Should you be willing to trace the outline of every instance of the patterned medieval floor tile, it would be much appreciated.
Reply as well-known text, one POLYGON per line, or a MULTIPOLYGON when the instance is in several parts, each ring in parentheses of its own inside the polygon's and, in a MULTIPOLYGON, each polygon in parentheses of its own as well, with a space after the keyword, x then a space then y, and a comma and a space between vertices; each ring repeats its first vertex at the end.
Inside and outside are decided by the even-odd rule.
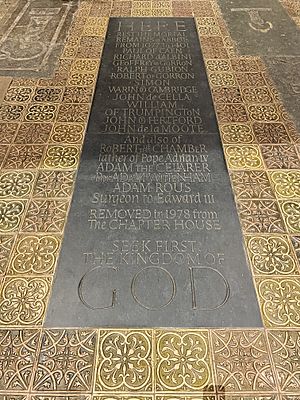
POLYGON ((7 122, 9 123, 0 123, 0 144, 11 144, 15 136, 19 125, 17 124, 19 123, 11 123, 7 122))
POLYGON ((0 400, 29 400, 30 398, 29 394, 28 393, 26 394, 20 395, 22 394, 17 394, 9 393, 7 390, 4 395, 0 394, 0 400))
POLYGON ((299 264, 300 266, 300 237, 298 236, 292 236, 291 239, 292 244, 299 264))
POLYGON ((155 400, 217 400, 217 396, 214 394, 210 394, 199 391, 197 395, 193 395, 184 393, 180 393, 176 392, 176 393, 171 395, 163 394, 162 395, 158 394, 155 395, 155 400))
POLYGON ((295 257, 294 252, 288 237, 284 235, 278 236, 279 235, 273 236, 269 235, 267 236, 247 236, 246 240, 248 255, 253 272, 256 275, 299 275, 300 271, 297 265, 297 261, 295 257))
POLYGON ((56 236, 42 235, 44 236, 19 236, 14 249, 14 255, 11 261, 10 267, 7 271, 7 275, 30 275, 41 276, 53 274, 57 258, 60 245, 60 238, 56 236))
POLYGON ((3 166, 4 169, 32 169, 39 168, 44 153, 45 147, 44 145, 12 145, 4 161, 3 166))
POLYGON ((13 246, 15 240, 15 236, 13 235, 0 235, 0 276, 5 274, 6 271, 11 257, 13 246))
POLYGON ((299 393, 300 381, 300 366, 299 362, 300 346, 300 331, 292 331, 274 330, 268 332, 268 339, 270 344, 272 357, 274 361, 276 373, 279 384, 280 391, 284 392, 299 393))
POLYGON ((29 197, 30 193, 31 193, 35 177, 34 173, 30 171, 10 171, 8 172, 0 173, 0 199, 11 198, 25 198, 29 197))
POLYGON ((258 330, 214 330, 212 334, 213 352, 216 371, 216 386, 225 388, 226 398, 228 393, 233 392, 241 394, 243 392, 255 392, 261 395, 265 392, 276 392, 276 385, 269 355, 268 355, 266 339, 263 332, 258 330))
POLYGON ((201 48, 204 55, 204 58, 217 59, 226 59, 228 58, 228 54, 223 41, 222 37, 218 36, 206 36, 201 38, 201 48))
POLYGON ((51 103, 43 104, 35 103, 37 104, 34 104, 30 105, 26 111, 25 116, 24 118, 26 122, 50 122, 54 120, 57 112, 57 107, 56 105, 51 103))
POLYGON ((83 103, 85 104, 63 104, 60 106, 57 118, 57 122, 72 123, 86 123, 88 118, 90 106, 91 105, 83 103))
POLYGON ((263 123, 270 123, 275 122, 280 120, 280 115, 277 108, 274 104, 252 104, 247 106, 247 110, 249 114, 250 119, 253 121, 263 123))
POLYGON ((260 87, 242 87, 241 92, 242 98, 245 103, 253 104, 260 103, 268 104, 273 102, 273 98, 270 91, 267 86, 264 86, 260 87))
POLYGON ((44 393, 38 394, 40 393, 31 394, 28 400, 92 400, 93 398, 91 394, 83 394, 85 393, 78 394, 70 392, 71 393, 65 393, 67 392, 63 391, 60 393, 44 393))
POLYGON ((214 391, 212 372, 210 348, 207 331, 156 331, 155 335, 156 349, 155 370, 156 368, 156 392, 170 392, 174 391, 179 392, 209 392, 214 391))
POLYGON ((26 103, 30 101, 33 93, 33 88, 31 87, 10 87, 7 91, 4 98, 4 102, 13 103, 26 103))
POLYGON ((76 168, 79 161, 80 150, 78 146, 73 146, 69 145, 65 146, 57 145, 52 145, 47 148, 43 164, 44 168, 55 169, 69 169, 76 168))
POLYGON ((281 198, 300 198, 300 171, 294 170, 296 171, 284 171, 280 170, 282 171, 278 171, 270 172, 269 174, 271 182, 277 196, 281 198))
POLYGON ((145 330, 115 330, 113 331, 100 331, 97 361, 97 369, 96 373, 95 390, 103 392, 153 392, 152 351, 152 332, 145 330))
POLYGON ((62 198, 71 196, 74 184, 75 176, 75 171, 69 171, 52 170, 48 171, 39 171, 37 177, 33 192, 33 197, 40 198, 62 198))
POLYGON ((0 363, 1 367, 0 380, 0 394, 3 390, 5 397, 10 391, 11 395, 10 399, 15 398, 14 392, 25 392, 29 390, 31 382, 39 345, 40 331, 32 329, 20 330, 10 329, 12 330, 4 330, 0 330, 0 363))
POLYGON ((116 394, 112 393, 114 394, 104 395, 106 394, 99 395, 95 395, 93 396, 93 400, 154 400, 155 398, 155 396, 150 394, 139 394, 135 393, 129 394, 116 394))
POLYGON ((263 162, 260 154, 259 147, 255 145, 228 145, 224 147, 227 162, 229 170, 230 169, 238 170, 243 169, 263 169, 263 162))
POLYGON ((236 395, 226 394, 226 393, 222 395, 222 394, 218 396, 218 400, 281 400, 281 398, 279 394, 266 394, 268 393, 260 394, 255 393, 251 392, 253 393, 246 393, 241 395, 235 394, 236 395))
POLYGON ((92 101, 93 89, 92 87, 78 86, 67 86, 65 90, 63 98, 63 103, 89 103, 92 101))
POLYGON ((58 123, 54 125, 53 131, 50 138, 50 142, 61 144, 70 144, 81 143, 83 140, 83 138, 85 126, 84 124, 64 124, 58 123))
POLYGON ((294 234, 300 234, 300 200, 288 200, 286 201, 280 201, 279 203, 285 223, 287 227, 289 233, 294 234))
POLYGON ((72 329, 62 330, 52 330, 45 330, 42 334, 41 350, 37 369, 34 377, 33 390, 40 392, 69 392, 73 393, 80 392, 91 392, 92 388, 92 384, 96 342, 96 330, 76 330, 72 329))
POLYGON ((255 140, 255 139, 250 125, 244 124, 236 124, 232 123, 234 124, 221 124, 220 126, 220 130, 224 144, 250 144, 256 141, 255 140))
POLYGON ((52 87, 37 87, 35 90, 33 97, 33 102, 40 103, 57 103, 61 101, 63 90, 61 87, 54 88, 52 87))
POLYGON ((51 277, 45 277, 41 278, 37 277, 16 277, 12 278, 5 278, 2 288, 0 299, 0 323, 4 326, 36 326, 42 324, 49 295, 52 281, 51 277))
POLYGON ((267 174, 263 171, 253 171, 237 171, 235 172, 231 171, 230 175, 234 191, 238 199, 271 199, 275 197, 272 190, 267 174))
POLYGON ((266 165, 267 169, 300 169, 300 160, 296 151, 295 146, 291 145, 261 145, 260 148, 261 148, 262 156, 266 165))
POLYGON ((229 104, 217 103, 216 102, 215 107, 217 118, 219 123, 245 123, 249 121, 249 119, 247 111, 243 103, 237 103, 229 104))
POLYGON ((238 200, 237 204, 242 227, 245 233, 283 233, 285 229, 280 213, 277 202, 272 200, 238 200))
POLYGON ((34 122, 30 123, 24 122, 26 123, 21 123, 14 141, 15 144, 26 144, 37 145, 46 144, 48 140, 50 133, 52 129, 52 123, 40 123, 34 122))
POLYGON ((0 233, 8 233, 12 232, 17 231, 20 225, 23 218, 26 202, 17 200, 0 200, 0 233))
POLYGON ((25 109, 24 105, 18 104, 2 104, 4 105, 0 105, 0 121, 7 122, 11 122, 20 121, 22 118, 25 109))
POLYGON ((300 309, 299 305, 300 291, 300 279, 295 277, 289 278, 277 278, 267 279, 257 278, 256 281, 258 296, 260 302, 263 319, 266 327, 300 327, 300 309))
POLYGON ((287 144, 291 142, 291 140, 287 132, 286 126, 280 122, 254 122, 252 126, 254 134, 258 143, 263 144, 287 144))
POLYGON ((35 199, 30 201, 22 227, 22 232, 27 232, 34 233, 32 232, 58 233, 62 232, 64 226, 69 205, 68 200, 39 199, 35 199))
MULTIPOLYGON (((212 92, 213 98, 215 103, 239 103, 242 101, 239 88, 234 86, 232 87, 216 87, 212 88, 212 92)), ((210 79, 211 79, 211 75, 210 74, 210 79)), ((212 84, 212 80, 209 81, 211 81, 212 84)))

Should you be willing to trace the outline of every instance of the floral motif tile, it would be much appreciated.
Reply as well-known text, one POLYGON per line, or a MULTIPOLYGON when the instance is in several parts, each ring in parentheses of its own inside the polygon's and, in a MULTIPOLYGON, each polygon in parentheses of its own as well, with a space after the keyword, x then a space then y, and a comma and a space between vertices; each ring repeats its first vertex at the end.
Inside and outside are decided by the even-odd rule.
POLYGON ((191 392, 214 391, 213 385, 210 349, 207 331, 197 331, 171 332, 157 331, 155 335, 156 349, 156 392, 172 391, 183 392, 187 391, 191 392))
POLYGON ((70 197, 72 194, 73 187, 75 179, 75 171, 69 171, 52 170, 48 171, 41 171, 38 173, 36 181, 33 192, 33 197, 40 198, 57 198, 70 197))
POLYGON ((83 139, 84 130, 85 128, 84 124, 61 124, 59 123, 54 125, 54 127, 50 140, 50 142, 62 144, 68 144, 81 143, 83 139))
POLYGON ((0 200, 0 233, 7 233, 16 231, 19 227, 22 220, 25 208, 25 202, 17 200, 0 200))
POLYGON ((36 232, 58 233, 63 230, 69 205, 68 200, 39 199, 35 199, 30 201, 22 227, 22 231, 31 233, 36 232))
POLYGON ((270 344, 272 357, 274 361, 277 378, 279 383, 280 391, 285 392, 293 392, 299 394, 300 380, 300 365, 299 361, 300 353, 300 331, 286 331, 280 330, 276 331, 274 330, 268 332, 268 339, 270 344))
POLYGON ((298 236, 292 236, 291 239, 292 244, 297 258, 298 260, 299 266, 300 264, 300 237, 298 236))
POLYGON ((10 87, 7 91, 4 98, 4 102, 23 103, 29 102, 31 98, 33 91, 34 90, 30 87, 10 87))
POLYGON ((261 148, 262 156, 266 165, 267 169, 300 169, 300 160, 296 151, 295 146, 291 145, 261 145, 260 148, 261 148))
POLYGON ((20 198, 27 197, 30 195, 32 188, 34 182, 35 176, 32 172, 28 171, 8 171, 10 172, 0 173, 0 199, 11 198, 20 198))
POLYGON ((45 102, 48 103, 57 103, 61 101, 63 90, 61 87, 54 88, 52 87, 48 87, 42 88, 44 87, 39 87, 35 89, 35 92, 33 96, 33 101, 37 103, 45 102))
POLYGON ((47 148, 43 164, 45 168, 56 169, 71 169, 76 167, 79 161, 79 148, 75 146, 61 146, 59 145, 55 146, 54 145, 47 148))
POLYGON ((95 357, 96 333, 94 330, 77 330, 71 329, 63 330, 53 330, 45 330, 42 335, 41 348, 38 364, 34 378, 33 390, 47 392, 59 391, 64 392, 91 392, 94 362, 95 357))
POLYGON ((263 332, 258 330, 214 330, 212 334, 213 351, 216 371, 216 385, 224 388, 226 394, 232 392, 240 393, 245 392, 255 392, 259 394, 263 394, 263 392, 269 392, 276 391, 276 385, 269 355, 268 354, 266 339, 263 332))
POLYGON ((281 233, 285 231, 285 227, 282 221, 281 215, 276 201, 270 200, 238 200, 237 204, 241 222, 242 227, 245 233, 281 233))
POLYGON ((289 201, 281 201, 279 202, 283 217, 287 227, 288 231, 293 234, 300 234, 300 200, 296 201, 292 200, 287 200, 289 201))
POLYGON ((287 236, 282 235, 280 236, 247 236, 246 239, 248 255, 253 271, 254 275, 291 275, 300 273, 294 253, 293 249, 287 236))
POLYGON ((300 198, 300 171, 275 171, 269 173, 270 178, 271 182, 274 187, 275 192, 278 197, 287 198, 300 198))
POLYGON ((10 267, 7 272, 7 275, 48 275, 53 273, 61 240, 55 236, 44 235, 42 236, 20 236, 17 241, 14 251, 14 255, 11 261, 10 267))
POLYGON ((57 111, 57 106, 54 104, 40 104, 36 104, 30 105, 26 111, 25 116, 25 121, 30 122, 49 122, 53 121, 56 115, 57 111))
POLYGON ((225 150, 226 160, 228 164, 229 169, 263 169, 263 164, 262 160, 258 146, 252 145, 243 145, 239 146, 235 145, 228 145, 223 149, 225 150))
POLYGON ((5 122, 11 122, 20 121, 22 118, 25 109, 24 105, 14 104, 8 104, 10 105, 2 104, 4 105, 0 105, 0 122, 4 121, 5 122))
POLYGON ((132 330, 128 331, 124 330, 116 331, 100 331, 99 343, 97 359, 97 365, 95 389, 97 391, 124 392, 122 391, 133 392, 148 392, 153 390, 152 363, 152 335, 151 331, 136 331, 132 330))
POLYGON ((4 391, 5 395, 11 393, 10 399, 15 398, 14 392, 25 392, 29 390, 38 350, 39 345, 40 333, 38 330, 31 329, 23 330, 3 330, 0 330, 0 392, 4 391))
POLYGON ((232 171, 230 174, 233 187, 235 193, 238 199, 270 199, 275 198, 267 175, 264 171, 232 171))
POLYGON ((220 130, 222 137, 224 143, 229 144, 249 144, 254 142, 255 140, 254 136, 252 132, 251 126, 247 124, 236 124, 232 123, 234 124, 221 124, 220 126, 220 130))
POLYGON ((0 299, 0 323, 4 326, 26 326, 41 325, 43 321, 44 315, 49 294, 52 281, 50 277, 38 278, 16 277, 18 278, 5 278, 2 288, 0 299))
POLYGON ((270 327, 300 327, 300 282, 299 278, 293 277, 291 278, 257 279, 256 278, 257 290, 265 326, 270 327))

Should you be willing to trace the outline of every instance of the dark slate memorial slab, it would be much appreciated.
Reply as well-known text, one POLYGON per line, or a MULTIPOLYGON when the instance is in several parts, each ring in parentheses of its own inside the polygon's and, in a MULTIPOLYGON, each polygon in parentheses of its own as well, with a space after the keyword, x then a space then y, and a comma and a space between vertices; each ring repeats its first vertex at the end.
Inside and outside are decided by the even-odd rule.
POLYGON ((238 218, 223 154, 211 97, 194 21, 190 18, 111 18, 93 105, 62 249, 46 319, 46 326, 161 327, 261 327, 262 323, 252 279, 246 260, 238 218))
POLYGON ((283 56, 300 55, 300 33, 296 24, 290 17, 278 0, 218 0, 219 5, 231 35, 236 44, 241 55, 279 56, 283 56))

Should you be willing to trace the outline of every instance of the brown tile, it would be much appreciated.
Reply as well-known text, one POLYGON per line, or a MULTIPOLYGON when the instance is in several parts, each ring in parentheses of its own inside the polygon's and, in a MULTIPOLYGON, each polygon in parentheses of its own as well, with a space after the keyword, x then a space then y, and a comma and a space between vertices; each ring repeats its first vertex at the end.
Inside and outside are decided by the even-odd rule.
POLYGON ((255 87, 266 86, 266 82, 265 81, 262 73, 258 72, 246 72, 244 73, 237 73, 235 74, 238 84, 242 87, 246 87, 253 86, 255 87))
POLYGON ((92 3, 92 4, 89 16, 90 15, 91 16, 97 17, 98 16, 109 16, 113 2, 112 0, 99 0, 99 1, 92 3))
POLYGON ((300 160, 296 151, 295 146, 291 145, 261 145, 260 148, 261 148, 262 156, 266 165, 270 169, 300 169, 300 160))
POLYGON ((45 146, 39 145, 12 145, 5 160, 3 164, 3 168, 10 169, 25 169, 30 168, 34 169, 39 167, 44 153, 45 146))
POLYGON ((93 87, 95 83, 97 78, 97 74, 96 73, 88 72, 72 72, 69 76, 68 81, 68 85, 73 86, 88 86, 93 87))
POLYGON ((22 227, 22 232, 37 232, 58 233, 62 232, 65 223, 66 217, 67 212, 69 204, 68 200, 53 200, 35 199, 30 202, 26 214, 22 227))
POLYGON ((216 373, 216 385, 224 389, 226 394, 233 392, 241 394, 243 392, 255 392, 259 394, 276 390, 276 386, 271 365, 271 361, 268 354, 266 339, 263 332, 259 330, 246 330, 242 331, 238 330, 216 330, 212 332, 212 339, 216 373))
POLYGON ((268 177, 266 173, 262 171, 253 171, 243 171, 231 172, 230 174, 234 191, 238 199, 272 199, 275 197, 272 190, 268 177))
POLYGON ((35 89, 35 92, 33 97, 33 101, 38 103, 42 102, 51 103, 56 103, 61 101, 63 89, 59 87, 55 88, 51 87, 47 87, 43 88, 39 87, 35 89))
POLYGON ((130 1, 114 1, 113 4, 111 12, 111 16, 114 17, 122 16, 123 17, 127 16, 131 16, 132 2, 130 1))
POLYGON ((261 307, 261 309, 265 327, 300 327, 300 311, 299 307, 300 287, 300 279, 295 277, 287 278, 280 278, 276 277, 264 279, 262 278, 257 278, 256 281, 258 296, 261 307))
POLYGON ((63 97, 63 103, 91 103, 92 100, 93 90, 91 87, 84 87, 74 86, 69 87, 68 85, 65 90, 63 97))
POLYGON ((191 1, 192 10, 195 17, 213 17, 214 15, 214 11, 210 2, 208 1, 191 1))
POLYGON ((152 332, 144 330, 116 330, 112 331, 100 331, 95 388, 96 391, 113 392, 149 392, 153 391, 152 362, 152 332))
POLYGON ((246 72, 255 73, 259 72, 259 67, 255 58, 238 57, 234 57, 230 59, 231 64, 234 71, 239 73, 243 72, 244 73, 246 72))
POLYGON ((4 100, 6 102, 25 103, 30 101, 33 92, 33 88, 29 87, 12 87, 7 90, 7 91, 5 95, 4 100))
POLYGON ((283 224, 278 206, 276 202, 272 200, 240 200, 237 202, 242 227, 245 233, 281 233, 285 231, 285 228, 283 224))
POLYGON ((1 364, 0 385, 0 390, 3 391, 5 396, 10 392, 10 400, 16 399, 17 396, 13 393, 18 391, 21 392, 28 391, 29 389, 36 359, 39 345, 40 331, 31 329, 23 330, 13 330, 0 330, 0 356, 1 364))
POLYGON ((213 391, 213 386, 210 347, 208 336, 208 331, 196 331, 155 331, 156 353, 156 392, 169 392, 173 391, 180 392, 194 392, 213 391))
POLYGON ((32 123, 21 123, 18 131, 14 141, 17 144, 43 144, 47 143, 50 133, 52 129, 52 123, 38 123, 34 122, 32 123))
POLYGON ((216 72, 214 71, 226 72, 231 71, 231 66, 229 60, 223 59, 206 59, 205 61, 208 72, 209 71, 216 72))
POLYGON ((57 119, 57 122, 67 122, 71 123, 76 122, 80 123, 83 122, 87 122, 88 117, 90 109, 90 105, 88 104, 62 104, 59 108, 57 119))
POLYGON ((190 1, 172 1, 172 14, 174 17, 179 16, 192 16, 192 7, 190 1))
POLYGON ((43 321, 52 281, 52 279, 48 277, 30 277, 5 277, 0 298, 0 323, 4 326, 40 326, 43 321))
POLYGON ((9 146, 7 145, 0 145, 0 167, 3 163, 3 161, 7 155, 9 148, 9 146))
POLYGON ((77 57, 84 58, 99 58, 100 55, 102 51, 103 43, 103 38, 90 36, 83 36, 80 41, 80 43, 77 54, 77 57))
POLYGON ((300 365, 299 361, 300 347, 300 331, 282 331, 284 330, 277 331, 273 330, 268 332, 268 337, 271 349, 272 358, 273 358, 280 389, 283 392, 290 392, 299 393, 300 381, 300 365))
POLYGON ((236 104, 229 104, 217 103, 216 105, 215 103, 215 108, 219 124, 220 123, 241 123, 248 122, 249 118, 245 107, 242 103, 236 104))
POLYGON ((36 182, 33 193, 33 196, 39 198, 62 198, 71 196, 75 179, 75 171, 41 171, 38 173, 36 182))
POLYGON ((14 255, 11 261, 11 265, 7 272, 7 275, 32 275, 41 276, 53 274, 55 265, 56 264, 58 252, 60 244, 60 239, 56 236, 36 236, 30 235, 32 236, 19 236, 14 249, 14 255))
POLYGON ((41 350, 38 364, 34 379, 33 389, 36 391, 50 392, 86 392, 91 391, 95 353, 96 337, 96 332, 93 330, 77 330, 73 329, 63 330, 53 330, 45 330, 42 335, 41 350))
POLYGON ((278 236, 247 236, 246 241, 248 254, 252 269, 255 275, 299 275, 299 271, 292 247, 288 237, 284 235, 278 236))
POLYGON ((216 87, 212 89, 213 98, 215 103, 240 103, 243 101, 242 100, 239 88, 235 87, 222 87, 218 88, 216 87))
POLYGON ((206 37, 202 37, 201 40, 201 48, 205 58, 218 59, 226 59, 228 58, 228 54, 221 36, 208 36, 206 37))
POLYGON ((291 141, 286 128, 284 124, 279 122, 254 122, 252 126, 254 134, 258 142, 258 143, 265 144, 270 143, 275 144, 290 143, 291 141))
POLYGON ((54 120, 56 113, 57 109, 56 105, 52 104, 34 104, 29 106, 26 112, 25 117, 25 121, 30 122, 50 122, 54 120))
POLYGON ((24 107, 23 105, 9 104, 10 105, 2 104, 4 105, 0 105, 0 121, 9 122, 20 121, 22 117, 24 111, 24 107))
POLYGON ((0 123, 0 143, 3 144, 10 144, 12 143, 15 136, 18 128, 18 124, 16 123, 0 123))
POLYGON ((15 238, 13 235, 1 235, 0 238, 0 275, 4 275, 7 269, 10 259, 15 238))

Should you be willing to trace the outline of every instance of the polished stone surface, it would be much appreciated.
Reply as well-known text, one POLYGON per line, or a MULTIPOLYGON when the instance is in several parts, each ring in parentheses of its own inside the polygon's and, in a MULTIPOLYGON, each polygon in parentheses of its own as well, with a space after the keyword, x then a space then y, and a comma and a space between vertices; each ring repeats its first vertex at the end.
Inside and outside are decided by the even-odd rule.
POLYGON ((300 36, 299 29, 281 4, 276 0, 249 0, 246 2, 243 0, 219 0, 218 3, 233 39, 235 42, 240 53, 245 55, 278 56, 284 56, 299 55, 300 49, 300 36))
POLYGON ((89 123, 62 248, 46 319, 46 326, 140 326, 144 327, 159 326, 221 326, 262 326, 253 284, 243 249, 241 232, 213 109, 207 81, 193 19, 169 19, 112 19, 109 28, 89 123), (151 60, 140 61, 141 52, 151 42, 151 60), (123 121, 121 134, 105 133, 105 125, 114 126, 118 132, 123 121), (152 72, 156 63, 163 74, 173 77, 161 79, 152 72), (173 130, 178 129, 181 134, 159 134, 165 128, 173 130), (172 38, 169 57, 165 52, 164 43, 172 38), (131 67, 113 67, 121 59, 125 65, 132 59, 131 67), (193 127, 202 127, 197 133, 183 133, 193 127), (135 44, 132 53, 128 53, 128 44, 135 44), (167 72, 175 63, 177 72, 167 72), (194 125, 189 125, 188 115, 193 120, 197 120, 194 125), (187 67, 185 58, 191 60, 191 67, 187 67), (138 95, 134 94, 134 87, 138 88, 138 95), (144 128, 139 121, 146 121, 144 128), (129 100, 140 97, 144 100, 129 100), (157 127, 159 133, 153 134, 157 127))

